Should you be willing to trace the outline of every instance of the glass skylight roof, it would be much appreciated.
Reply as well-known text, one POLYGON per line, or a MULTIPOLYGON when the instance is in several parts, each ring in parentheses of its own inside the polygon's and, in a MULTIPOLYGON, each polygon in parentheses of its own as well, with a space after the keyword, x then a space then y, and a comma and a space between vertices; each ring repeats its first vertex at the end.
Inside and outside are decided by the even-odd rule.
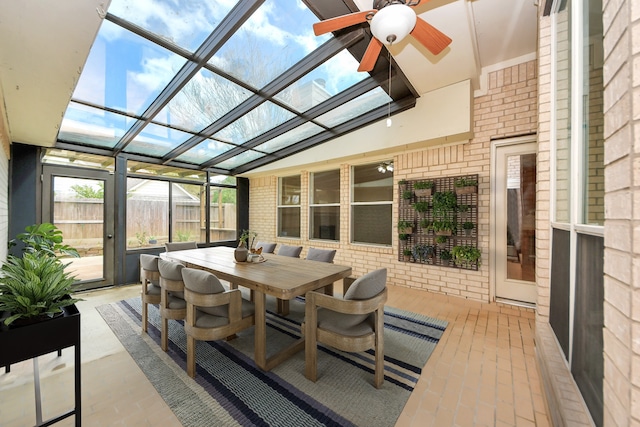
MULTIPOLYGON (((305 6, 322 0, 228 0, 206 1, 182 0, 113 0, 95 40, 64 117, 58 138, 60 148, 104 155, 134 155, 137 161, 203 170, 222 175, 241 173, 311 147, 326 140, 385 117, 390 97, 379 84, 387 79, 357 72, 358 60, 346 49, 368 36, 362 32, 337 39, 328 34, 316 38, 311 26, 320 20, 305 6)), ((406 102, 393 111, 411 107, 406 102)))

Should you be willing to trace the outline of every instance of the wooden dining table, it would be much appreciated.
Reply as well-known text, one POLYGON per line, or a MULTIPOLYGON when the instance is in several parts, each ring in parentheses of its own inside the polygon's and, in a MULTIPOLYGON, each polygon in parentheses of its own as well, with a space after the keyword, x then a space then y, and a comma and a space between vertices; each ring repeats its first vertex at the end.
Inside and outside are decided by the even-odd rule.
POLYGON ((306 292, 319 289, 350 276, 352 271, 351 267, 335 264, 271 254, 263 254, 263 263, 235 262, 234 248, 224 247, 203 248, 162 253, 163 257, 179 261, 189 267, 207 270, 216 275, 219 279, 228 281, 234 286, 242 286, 253 290, 255 309, 255 342, 254 359, 257 366, 266 371, 270 370, 304 348, 304 338, 299 339, 291 345, 267 357, 266 332, 266 295, 270 295, 282 300, 289 300, 306 294, 306 292))

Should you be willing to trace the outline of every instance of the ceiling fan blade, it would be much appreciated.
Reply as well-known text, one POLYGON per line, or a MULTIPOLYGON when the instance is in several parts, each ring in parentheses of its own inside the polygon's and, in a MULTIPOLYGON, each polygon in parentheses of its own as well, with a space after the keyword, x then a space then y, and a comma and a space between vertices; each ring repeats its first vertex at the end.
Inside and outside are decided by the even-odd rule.
POLYGON ((361 23, 366 22, 367 16, 372 13, 375 14, 377 10, 371 10, 367 11, 357 12, 332 18, 324 20, 314 24, 313 25, 314 32, 316 36, 335 31, 354 25, 361 23))
POLYGON ((414 28, 410 34, 432 53, 436 56, 449 45, 453 40, 443 33, 420 18, 418 17, 414 28))
POLYGON ((379 40, 374 37, 373 36, 359 65, 358 72, 368 71, 372 71, 374 67, 382 48, 383 44, 379 40))

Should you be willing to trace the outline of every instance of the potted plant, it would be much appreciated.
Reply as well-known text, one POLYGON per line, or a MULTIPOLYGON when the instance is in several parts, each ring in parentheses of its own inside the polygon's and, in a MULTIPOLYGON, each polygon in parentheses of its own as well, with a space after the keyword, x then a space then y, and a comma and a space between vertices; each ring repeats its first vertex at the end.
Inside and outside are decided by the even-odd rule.
POLYGON ((403 241, 407 241, 409 239, 410 235, 408 234, 400 233, 399 236, 399 240, 403 241))
POLYGON ((433 229, 433 227, 432 222, 425 218, 420 221, 420 226, 423 230, 426 234, 427 233, 433 229))
POLYGON ((448 240, 448 237, 444 235, 437 235, 435 239, 436 245, 437 243, 438 248, 443 249, 445 248, 448 240))
POLYGON ((444 249, 440 251, 439 256, 441 260, 443 266, 449 266, 452 258, 452 253, 448 250, 444 249))
POLYGON ((419 213, 423 213, 427 211, 429 207, 429 202, 424 201, 420 201, 413 204, 413 208, 419 213))
POLYGON ((409 234, 413 233, 413 223, 405 220, 400 220, 398 223, 398 230, 400 233, 409 234))
POLYGON ((434 215, 442 217, 448 216, 450 213, 455 211, 457 205, 457 201, 455 193, 451 191, 445 191, 443 192, 438 192, 434 193, 432 200, 433 205, 433 209, 434 215))
POLYGON ((462 226, 465 232, 465 234, 466 236, 470 236, 475 226, 473 222, 469 221, 465 221, 462 226))
POLYGON ((481 255, 481 251, 477 248, 473 246, 467 245, 463 245, 459 246, 454 246, 451 251, 452 256, 456 264, 463 267, 470 268, 475 264, 479 267, 481 264, 480 259, 481 255))
POLYGON ((435 252, 435 250, 433 246, 425 244, 416 244, 412 249, 412 255, 416 261, 424 262, 432 258, 435 252))
POLYGON ((156 244, 157 244, 157 240, 154 236, 150 236, 152 237, 149 237, 148 243, 153 245, 156 244))
POLYGON ((419 181, 415 183, 414 184, 414 189, 416 196, 421 197, 427 197, 431 196, 433 187, 434 187, 434 182, 432 181, 419 181))
POLYGON ((65 271, 66 265, 56 258, 27 252, 21 257, 9 255, 6 261, 0 270, 0 310, 8 314, 4 321, 4 325, 10 325, 15 322, 25 324, 35 323, 62 314, 63 308, 74 304, 81 300, 70 296, 75 278, 65 271))
POLYGON ((412 252, 411 248, 404 248, 402 252, 404 262, 408 262, 412 260, 412 252))
POLYGON ((470 206, 466 204, 462 204, 457 206, 457 210, 459 214, 461 219, 464 219, 468 218, 470 206))
POLYGON ((436 235, 441 236, 451 236, 455 229, 455 225, 452 220, 444 219, 440 219, 442 220, 437 220, 433 222, 433 229, 436 235))
POLYGON ((402 198, 406 200, 410 200, 413 196, 413 192, 410 190, 404 190, 402 194, 402 198))
POLYGON ((454 181, 455 190, 456 194, 462 194, 477 193, 477 187, 478 183, 476 179, 465 177, 461 177, 454 181))
MULTIPOLYGON (((66 265, 58 258, 58 255, 79 257, 77 250, 63 243, 62 232, 54 225, 50 223, 43 223, 29 226, 25 228, 25 232, 17 235, 16 239, 24 244, 22 257, 10 255, 0 269, 0 311, 4 313, 4 324, 9 325, 15 322, 22 323, 36 323, 62 313, 64 308, 72 305, 81 300, 70 297, 75 279, 65 272, 66 265)), ((10 242, 10 246, 16 245, 15 239, 10 242)))

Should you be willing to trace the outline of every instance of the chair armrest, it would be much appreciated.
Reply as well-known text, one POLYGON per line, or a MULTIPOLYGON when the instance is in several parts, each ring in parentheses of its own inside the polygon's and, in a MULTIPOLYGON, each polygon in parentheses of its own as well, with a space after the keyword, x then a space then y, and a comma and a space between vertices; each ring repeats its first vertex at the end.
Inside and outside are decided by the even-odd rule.
POLYGON ((227 290, 223 292, 214 294, 203 294, 191 291, 185 287, 184 293, 185 299, 189 306, 200 307, 212 307, 225 305, 229 304, 229 322, 239 321, 242 317, 242 292, 238 289, 227 290))
POLYGON ((309 304, 312 308, 323 307, 337 312, 349 314, 367 314, 375 311, 381 306, 383 306, 387 299, 387 290, 386 288, 377 295, 367 300, 345 300, 338 298, 314 291, 307 292, 306 297, 306 304, 309 304))

